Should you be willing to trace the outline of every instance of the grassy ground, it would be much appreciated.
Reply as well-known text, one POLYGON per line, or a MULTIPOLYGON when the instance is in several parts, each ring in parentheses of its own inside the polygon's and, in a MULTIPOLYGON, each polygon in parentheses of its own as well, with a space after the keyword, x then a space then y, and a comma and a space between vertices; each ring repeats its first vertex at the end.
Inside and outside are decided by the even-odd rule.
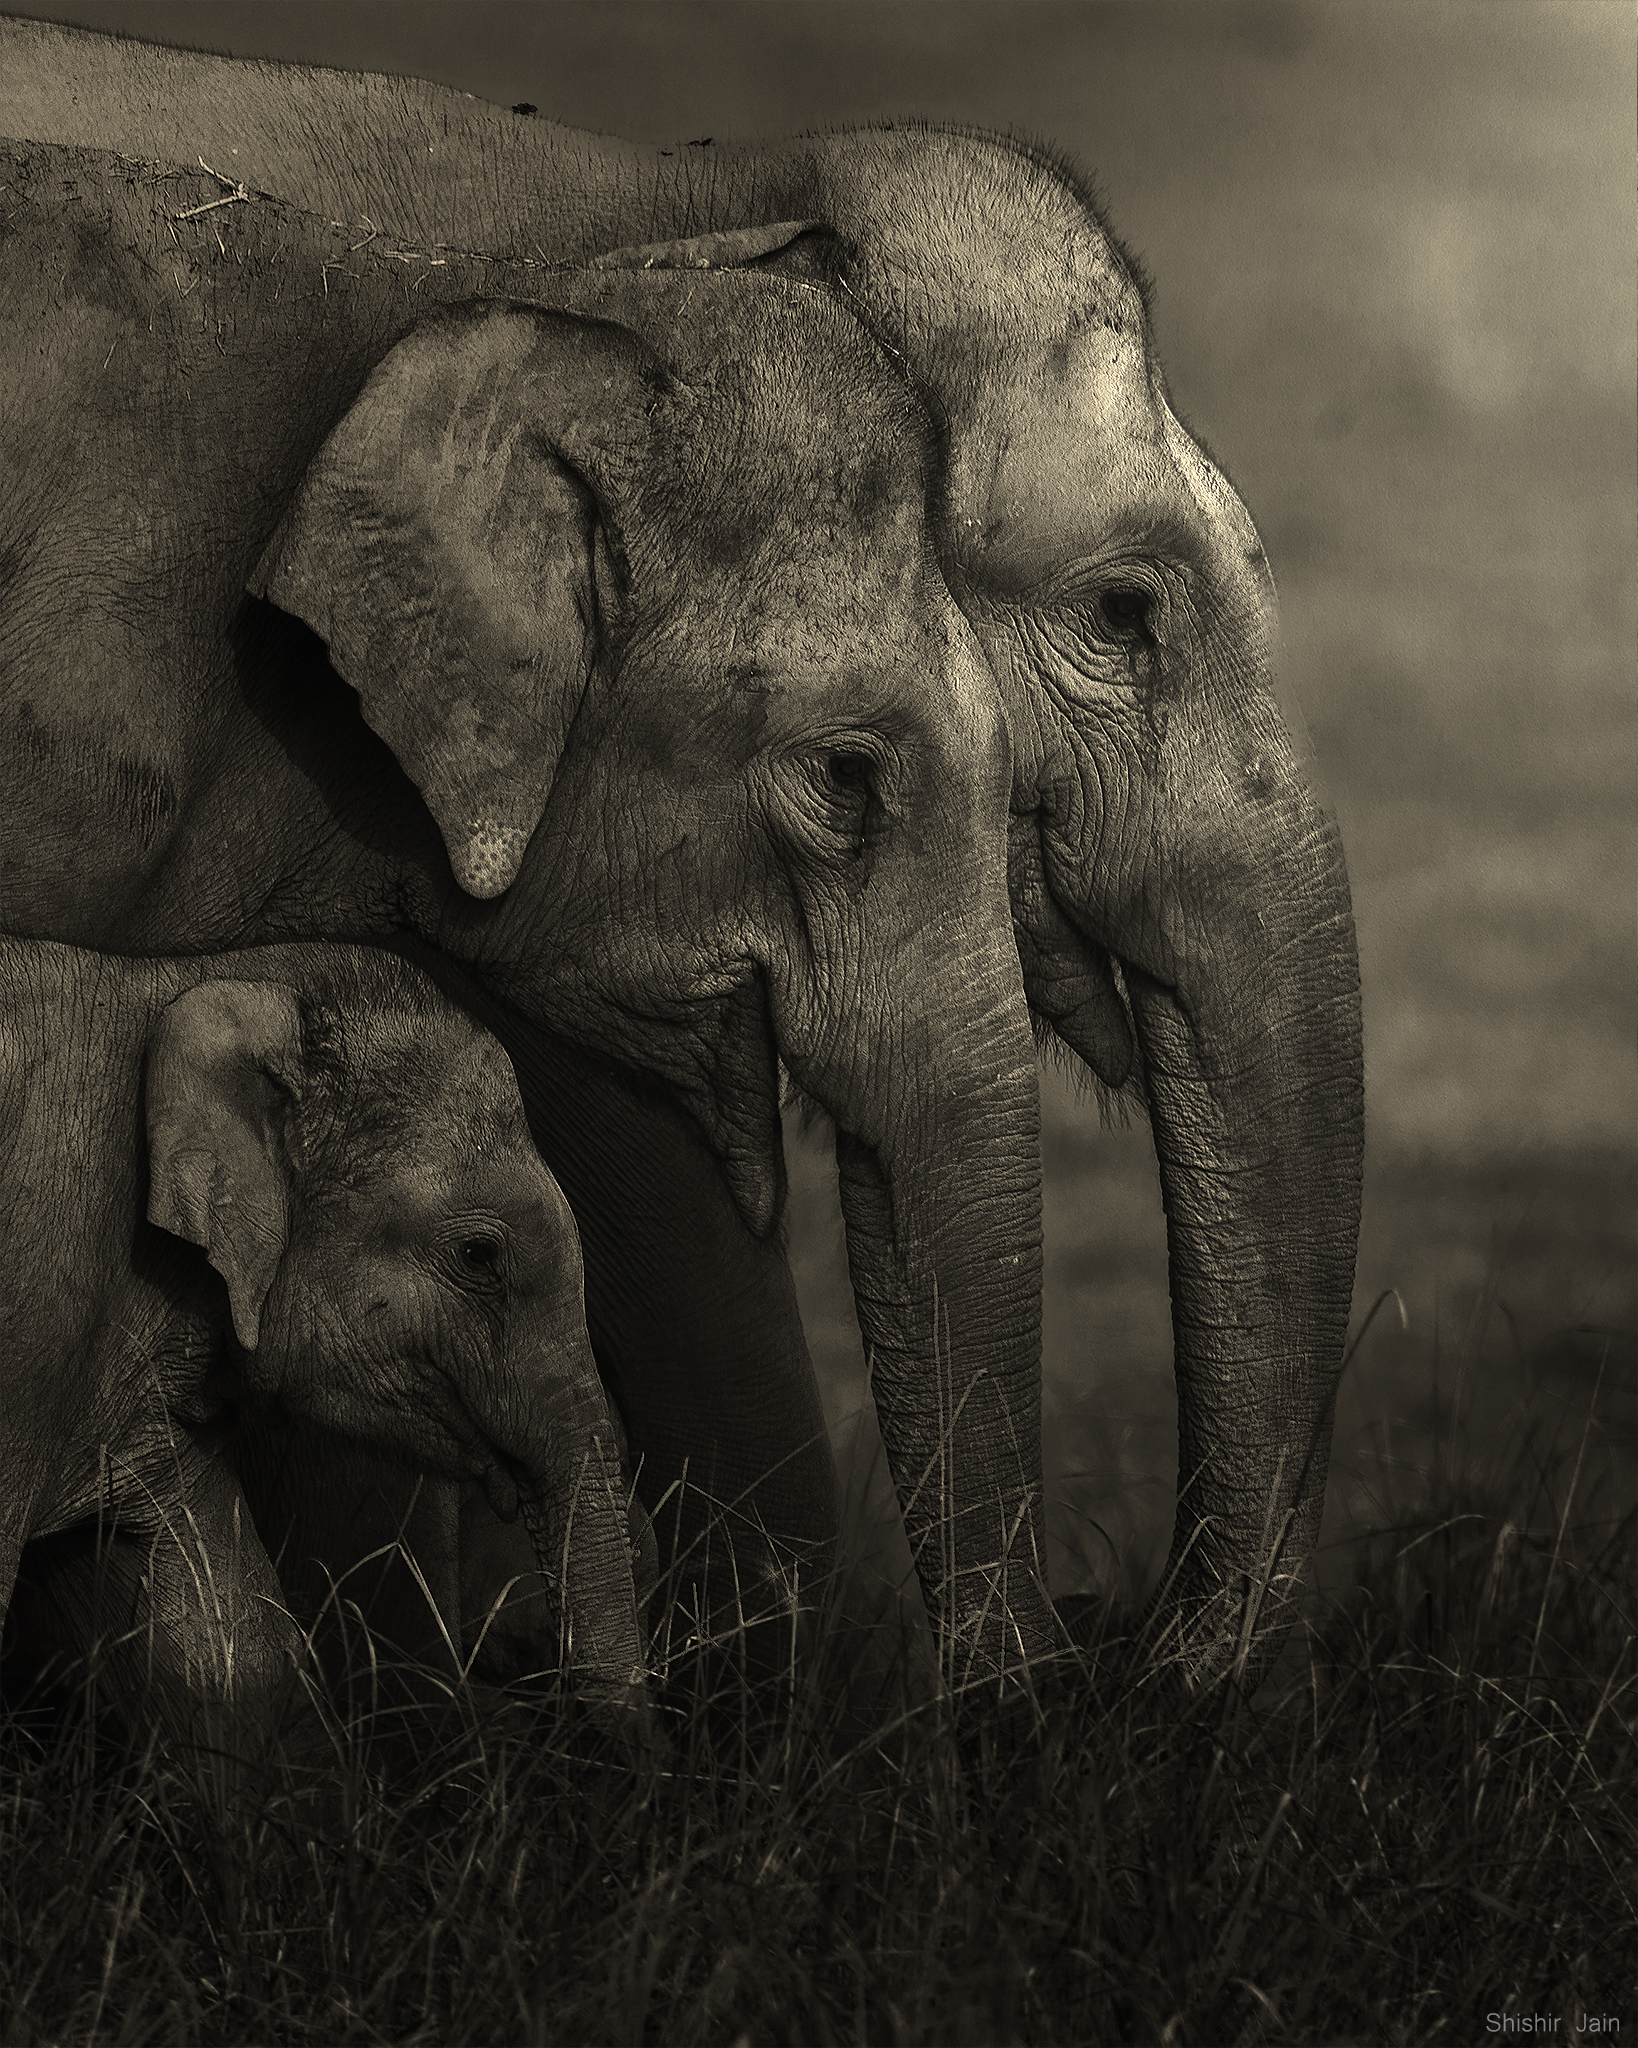
MULTIPOLYGON (((926 1686, 917 1636, 862 1566, 778 1697, 677 1717, 669 1762, 614 1757, 549 1700, 460 1701, 381 1777, 342 1736, 341 1803, 322 1849, 291 1842, 277 1801, 234 1817, 215 1788, 153 1756, 121 1756, 73 1700, 10 1705, 0 1766, 0 2037, 7 2043, 759 2043, 1417 2042, 1484 2038, 1489 2013, 1560 2015, 1562 2039, 1590 2014, 1638 2025, 1630 1962, 1638 1896, 1638 1734, 1634 1651, 1638 1540, 1604 1387, 1631 1369, 1608 1340, 1576 1430, 1540 1413, 1504 1461, 1460 1431, 1376 1490, 1382 1527, 1332 1550, 1312 1619, 1254 1702, 1184 1714, 1130 1648, 1100 1647, 1042 1679, 1039 1709, 953 1723, 926 1686)), ((1445 1338, 1440 1372, 1483 1370, 1488 1336, 1445 1338)), ((1378 1317, 1363 1349, 1398 1328, 1378 1317)))

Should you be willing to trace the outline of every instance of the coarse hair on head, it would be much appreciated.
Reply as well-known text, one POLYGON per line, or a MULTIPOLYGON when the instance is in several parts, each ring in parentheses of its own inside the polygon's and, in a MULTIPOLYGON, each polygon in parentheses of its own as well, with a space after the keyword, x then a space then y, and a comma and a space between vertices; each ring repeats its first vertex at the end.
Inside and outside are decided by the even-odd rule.
POLYGON ((506 1058, 486 1032, 414 966, 387 951, 365 947, 325 948, 323 962, 298 991, 303 1067, 307 1085, 302 1112, 302 1136, 320 1177, 354 1189, 384 1178, 416 1134, 449 1129, 480 1148, 522 1117, 514 1085, 497 1103, 477 1075, 499 1074, 506 1058))

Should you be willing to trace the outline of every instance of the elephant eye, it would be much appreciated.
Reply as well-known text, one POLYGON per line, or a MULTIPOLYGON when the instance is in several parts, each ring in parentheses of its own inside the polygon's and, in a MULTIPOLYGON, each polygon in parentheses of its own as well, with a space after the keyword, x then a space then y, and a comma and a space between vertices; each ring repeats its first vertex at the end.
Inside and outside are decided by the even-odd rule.
POLYGON ((477 1275, 490 1276, 498 1270, 502 1248, 497 1240, 489 1235, 467 1237, 458 1245, 458 1256, 463 1269, 477 1275))
POLYGON ((830 794, 842 800, 856 800, 869 795, 872 760, 863 753, 834 752, 824 758, 824 773, 830 794))
POLYGON ((819 761, 819 782, 830 828, 846 839, 853 858, 863 855, 866 814, 874 784, 875 763, 867 753, 840 750, 824 754, 819 761))
POLYGON ((827 746, 825 736, 815 735, 781 762, 792 778, 784 784, 795 806, 788 815, 801 845, 832 860, 842 851, 851 862, 864 856, 867 846, 869 821, 881 791, 881 778, 891 770, 869 738, 851 733, 834 735, 827 746))
POLYGON ((1152 639, 1150 594, 1143 588, 1123 586, 1109 589, 1102 594, 1100 608, 1103 620, 1109 631, 1119 639, 1152 639))

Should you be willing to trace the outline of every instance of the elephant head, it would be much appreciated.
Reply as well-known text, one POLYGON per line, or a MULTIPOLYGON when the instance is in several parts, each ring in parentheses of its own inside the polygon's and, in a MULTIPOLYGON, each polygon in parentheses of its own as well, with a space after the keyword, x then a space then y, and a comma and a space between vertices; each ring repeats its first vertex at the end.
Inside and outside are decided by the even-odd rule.
POLYGON ((967 1668, 989 1675, 1048 1641, 1049 1612, 1039 1578, 1039 1173, 1036 1071, 1006 888, 1010 746, 992 676, 939 574, 926 518, 934 451, 925 417, 884 354, 828 296, 777 278, 670 276, 625 280, 618 322, 496 301, 457 308, 412 330, 381 362, 309 466, 250 586, 311 624, 430 808, 466 898, 441 912, 439 942, 512 1006, 681 1095, 708 1138, 749 1230, 773 1232, 784 1200, 777 1062, 834 1117, 851 1268, 885 1440, 930 1608, 967 1668))
POLYGON ((1364 1118, 1357 957, 1342 849, 1275 695, 1275 589, 1255 526, 1232 486, 1170 408, 1140 275, 1072 174, 1047 152, 981 134, 909 126, 722 152, 689 241, 612 251, 605 267, 751 263, 823 283, 894 351, 940 425, 939 556, 948 585, 981 641, 1003 697, 1013 748, 1010 892, 1031 1011, 1109 1085, 1142 1093, 1153 1125, 1167 1215, 1179 1412, 1179 1509, 1158 1603, 1191 1676, 1259 1668, 1281 1636, 1319 1525, 1358 1227, 1364 1118))
POLYGON ((585 1329, 578 1235, 564 1198, 530 1141, 515 1077, 501 1047, 406 965, 388 955, 312 946, 285 951, 291 980, 206 980, 163 1010, 149 1042, 146 1088, 152 1222, 203 1247, 229 1289, 237 1378, 260 1398, 451 1480, 478 1480, 503 1520, 523 1513, 546 1585, 559 1590, 566 1665, 583 1700, 615 1710, 641 1701, 643 1664, 618 1449, 585 1329))
POLYGON ((1012 901, 1031 1006, 1110 1086, 1137 1067, 1156 1139, 1168 1225, 1179 1414, 1179 1511, 1161 1597, 1187 1670, 1207 1676, 1257 1640, 1265 1656, 1282 1635, 1323 1508, 1333 1404, 1351 1295, 1361 1182, 1363 1107, 1357 954, 1340 836, 1318 799, 1275 695, 1275 589, 1255 526, 1231 484, 1172 413, 1138 274, 1070 177, 1038 154, 991 141, 940 136, 877 138, 884 194, 832 244, 839 287, 902 347, 917 380, 937 393, 946 435, 941 560, 1003 691, 1014 747, 1012 901))

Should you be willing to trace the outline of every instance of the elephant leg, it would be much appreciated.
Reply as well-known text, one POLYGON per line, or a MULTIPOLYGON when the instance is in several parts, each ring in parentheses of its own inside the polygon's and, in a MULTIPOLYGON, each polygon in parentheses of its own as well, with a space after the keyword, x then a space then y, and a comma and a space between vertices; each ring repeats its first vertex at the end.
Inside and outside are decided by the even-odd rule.
POLYGON ((640 1497, 651 1515, 676 1588, 733 1588, 746 1609, 821 1579, 831 1566, 837 1530, 836 1475, 822 1407, 783 1244, 777 1235, 759 1241, 744 1227, 715 1161, 690 1118, 668 1100, 565 1049, 551 1061, 550 1084, 526 1096, 543 1154, 568 1195, 582 1236, 588 1321, 600 1367, 626 1424, 640 1497))
POLYGON ((26 1622, 49 1645, 77 1656, 91 1653, 123 1720, 151 1713, 170 1744, 219 1768, 223 1789, 232 1791, 244 1769, 263 1765, 287 1730, 299 1739, 316 1733, 303 1714, 299 1675, 307 1657, 305 1640, 285 1609, 283 1592, 234 1475, 221 1461, 184 1439, 175 1450, 177 1490, 156 1515, 155 1526, 77 1530, 32 1547, 26 1622))
POLYGON ((460 1635, 458 1568, 458 1488, 423 1476, 308 1421, 246 1409, 231 1448, 232 1461, 294 1613, 314 1627, 315 1646, 338 1697, 364 1709, 384 1701, 422 1703, 437 1697, 457 1669, 460 1635))

